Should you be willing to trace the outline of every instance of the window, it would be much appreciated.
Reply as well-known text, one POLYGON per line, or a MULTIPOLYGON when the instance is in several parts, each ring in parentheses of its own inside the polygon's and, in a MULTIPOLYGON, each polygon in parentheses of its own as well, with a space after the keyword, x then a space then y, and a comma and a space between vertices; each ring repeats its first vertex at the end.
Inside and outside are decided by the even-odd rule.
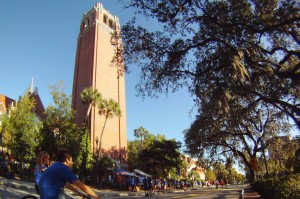
POLYGON ((88 28, 87 27, 89 24, 89 19, 87 19, 85 20, 85 24, 84 28, 88 28))
POLYGON ((107 21, 107 16, 105 15, 103 15, 103 23, 105 23, 106 25, 107 21))
POLYGON ((112 20, 109 20, 109 27, 113 29, 114 29, 114 24, 112 20))

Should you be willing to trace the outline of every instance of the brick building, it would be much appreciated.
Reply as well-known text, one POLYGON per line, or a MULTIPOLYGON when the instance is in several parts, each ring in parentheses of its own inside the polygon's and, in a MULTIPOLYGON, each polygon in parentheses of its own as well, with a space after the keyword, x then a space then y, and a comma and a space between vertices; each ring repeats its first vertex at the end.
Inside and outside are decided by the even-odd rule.
MULTIPOLYGON (((115 48, 111 43, 111 37, 114 32, 120 28, 118 17, 114 16, 104 9, 102 3, 96 3, 90 11, 84 14, 80 26, 80 30, 77 43, 77 48, 75 64, 72 99, 72 107, 76 112, 75 122, 79 127, 83 124, 88 108, 88 104, 81 103, 80 94, 84 88, 91 87, 96 88, 101 94, 104 99, 112 99, 119 103, 122 114, 120 118, 115 116, 108 119, 105 125, 102 143, 102 147, 103 153, 108 155, 118 162, 126 163, 126 150, 127 146, 126 123, 125 81, 125 77, 118 75, 120 70, 120 65, 112 62, 115 54, 115 48)), ((88 123, 90 124, 91 140, 91 146, 94 153, 97 151, 98 144, 104 124, 104 116, 100 114, 98 107, 92 107, 92 108, 88 123)))

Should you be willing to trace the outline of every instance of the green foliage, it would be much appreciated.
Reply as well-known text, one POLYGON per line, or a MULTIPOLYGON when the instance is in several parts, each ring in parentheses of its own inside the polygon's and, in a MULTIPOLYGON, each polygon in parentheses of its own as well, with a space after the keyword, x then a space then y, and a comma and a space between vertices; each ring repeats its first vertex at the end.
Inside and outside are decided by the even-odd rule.
POLYGON ((108 168, 113 168, 114 163, 112 159, 111 158, 107 156, 104 156, 100 159, 99 164, 99 168, 98 168, 100 179, 104 176, 105 176, 106 173, 108 168))
POLYGON ((299 185, 300 178, 300 174, 295 174, 297 175, 290 175, 282 177, 276 178, 277 177, 262 179, 257 181, 252 185, 254 189, 258 191, 263 197, 263 198, 270 199, 293 199, 300 198, 300 183, 299 185))
POLYGON ((300 173, 300 147, 295 153, 294 160, 293 158, 293 163, 295 171, 295 172, 300 173))
POLYGON ((135 19, 122 26, 122 37, 124 44, 125 63, 140 66, 141 78, 137 87, 140 95, 153 97, 161 93, 175 92, 184 87, 188 89, 198 107, 199 116, 191 126, 191 133, 185 137, 185 141, 192 154, 204 154, 202 147, 212 157, 216 151, 228 151, 243 162, 250 174, 250 180, 254 180, 256 169, 256 159, 266 148, 265 142, 272 137, 289 131, 291 120, 300 130, 299 87, 299 31, 298 27, 300 7, 298 0, 280 1, 269 0, 257 1, 248 0, 208 1, 139 1, 131 0, 127 6, 136 9, 138 14, 158 21, 161 25, 158 30, 150 26, 137 25, 135 19))
POLYGON ((220 162, 216 162, 213 166, 213 171, 215 172, 216 176, 216 177, 219 181, 221 179, 225 180, 227 177, 229 173, 228 169, 226 168, 224 164, 220 162))
POLYGON ((79 176, 82 180, 83 179, 92 171, 95 160, 94 161, 93 155, 91 151, 90 138, 90 133, 86 125, 83 125, 80 130, 81 136, 80 147, 80 151, 75 163, 77 171, 78 169, 79 171, 79 176))
MULTIPOLYGON (((220 154, 226 157, 230 156, 240 160, 249 171, 249 180, 253 181, 256 175, 255 174, 258 168, 257 159, 260 154, 264 154, 267 149, 266 141, 272 139, 282 132, 288 131, 290 126, 290 125, 282 121, 277 123, 279 117, 284 117, 281 113, 275 112, 270 106, 265 103, 261 103, 259 102, 246 110, 241 104, 236 104, 237 100, 233 102, 235 108, 240 107, 240 111, 238 117, 236 112, 232 111, 225 116, 217 113, 212 110, 208 110, 201 114, 197 119, 185 133, 185 142, 189 153, 194 154, 200 153, 209 154, 209 158, 217 157, 220 154)), ((260 165, 265 166, 263 161, 260 165)))
POLYGON ((61 81, 58 85, 50 86, 50 91, 53 100, 53 104, 51 104, 46 108, 46 112, 47 118, 43 122, 43 127, 41 132, 42 136, 41 149, 50 152, 51 157, 55 157, 57 149, 65 148, 72 149, 72 155, 75 160, 79 152, 79 144, 81 139, 79 131, 76 129, 76 125, 74 121, 75 112, 71 109, 71 98, 65 94, 63 84, 61 81))
POLYGON ((143 163, 140 158, 140 154, 142 150, 143 149, 148 148, 156 139, 160 139, 161 135, 157 135, 157 137, 151 134, 148 130, 141 126, 140 127, 134 130, 134 136, 138 138, 137 140, 131 141, 128 142, 128 152, 127 150, 128 156, 128 162, 129 168, 133 169, 138 168, 143 168, 143 163))
POLYGON ((240 184, 244 182, 244 175, 240 173, 237 172, 234 168, 230 168, 228 171, 227 183, 232 184, 240 184))
POLYGON ((199 114, 204 112, 203 108, 204 104, 217 112, 223 112, 224 116, 235 109, 232 102, 240 98, 251 101, 242 103, 249 108, 258 101, 263 101, 278 111, 283 112, 300 128, 299 115, 299 74, 298 65, 300 58, 299 53, 298 29, 293 28, 298 26, 300 6, 298 0, 280 1, 269 0, 259 1, 246 0, 210 1, 156 1, 132 0, 127 7, 136 9, 137 13, 145 17, 149 17, 159 22, 160 26, 159 31, 151 26, 142 27, 133 20, 122 26, 122 39, 124 46, 125 62, 129 64, 136 63, 141 69, 141 78, 137 87, 139 94, 153 96, 163 92, 174 92, 183 87, 187 87, 199 107, 199 114))
POLYGON ((140 145, 139 152, 141 152, 143 148, 143 140, 147 139, 150 135, 149 131, 144 128, 145 127, 140 126, 139 128, 134 130, 134 136, 138 138, 139 140, 140 138, 140 145))
POLYGON ((145 170, 157 176, 167 177, 167 173, 172 169, 175 168, 179 169, 182 163, 181 156, 180 152, 179 152, 181 145, 181 143, 174 140, 155 140, 149 147, 142 150, 139 156, 145 170))
POLYGON ((135 135, 138 139, 128 142, 128 164, 130 169, 134 169, 137 168, 151 174, 156 177, 165 177, 169 172, 175 179, 177 176, 177 171, 179 168, 183 168, 183 163, 180 153, 181 143, 177 142, 173 139, 169 140, 163 135, 158 134, 157 137, 153 135, 142 126, 134 130, 135 135))
POLYGON ((41 127, 41 123, 38 118, 33 111, 35 104, 34 100, 30 99, 29 95, 25 94, 24 96, 20 98, 15 108, 11 108, 9 114, 10 116, 6 115, 2 122, 6 132, 10 134, 10 139, 8 142, 8 147, 11 151, 11 155, 21 164, 21 169, 23 168, 23 164, 29 162, 35 157, 35 152, 39 142, 38 136, 40 127, 41 127))
POLYGON ((198 180, 202 180, 200 178, 200 174, 197 172, 193 170, 188 174, 188 178, 191 179, 198 180))
POLYGON ((216 180, 216 176, 214 171, 211 169, 207 169, 207 170, 205 174, 205 178, 206 180, 210 180, 215 181, 216 180))
POLYGON ((87 121, 90 114, 91 108, 96 106, 102 99, 102 96, 97 89, 95 89, 92 87, 87 87, 89 88, 84 88, 80 94, 81 100, 84 103, 88 103, 89 106, 88 109, 85 120, 87 121))
POLYGON ((140 164, 141 165, 139 157, 140 141, 136 140, 132 141, 128 141, 127 145, 127 149, 128 161, 129 169, 132 170, 136 168, 141 168, 140 164))

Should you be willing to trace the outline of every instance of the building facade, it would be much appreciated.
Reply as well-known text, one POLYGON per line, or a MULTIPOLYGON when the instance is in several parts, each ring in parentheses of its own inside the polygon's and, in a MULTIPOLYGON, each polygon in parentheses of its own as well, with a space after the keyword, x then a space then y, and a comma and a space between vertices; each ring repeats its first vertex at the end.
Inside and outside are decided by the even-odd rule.
POLYGON ((0 115, 8 112, 9 107, 14 107, 16 102, 14 102, 16 101, 0 93, 0 115))
POLYGON ((78 126, 82 125, 85 119, 89 105, 81 102, 80 94, 84 88, 92 87, 98 90, 104 99, 112 99, 119 103, 121 111, 121 117, 114 116, 108 119, 104 125, 104 116, 99 113, 98 107, 92 107, 88 121, 91 134, 91 146, 94 153, 100 149, 97 149, 102 130, 104 129, 101 151, 116 160, 122 163, 126 162, 127 135, 126 134, 126 111, 125 88, 125 79, 124 75, 119 75, 120 68, 120 64, 113 62, 116 48, 111 43, 112 34, 120 29, 118 17, 114 16, 104 9, 102 3, 96 3, 90 11, 84 14, 80 26, 80 30, 77 43, 77 48, 75 64, 72 98, 72 105, 76 113, 75 121, 78 126))
MULTIPOLYGON (((186 178, 192 170, 199 174, 200 180, 204 181, 205 179, 205 169, 200 166, 198 160, 195 158, 191 158, 191 157, 187 155, 183 155, 182 158, 186 164, 187 166, 187 168, 181 171, 181 175, 186 178)), ((194 180, 194 177, 192 177, 192 180, 194 180)))

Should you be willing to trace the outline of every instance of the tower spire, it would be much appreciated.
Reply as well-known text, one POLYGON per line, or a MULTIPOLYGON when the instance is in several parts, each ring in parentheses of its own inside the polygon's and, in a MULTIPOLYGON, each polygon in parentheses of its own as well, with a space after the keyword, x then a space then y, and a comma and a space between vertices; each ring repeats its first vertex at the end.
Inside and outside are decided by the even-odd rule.
POLYGON ((32 77, 31 83, 29 88, 28 91, 31 95, 34 91, 34 86, 33 88, 34 82, 34 78, 32 77))

